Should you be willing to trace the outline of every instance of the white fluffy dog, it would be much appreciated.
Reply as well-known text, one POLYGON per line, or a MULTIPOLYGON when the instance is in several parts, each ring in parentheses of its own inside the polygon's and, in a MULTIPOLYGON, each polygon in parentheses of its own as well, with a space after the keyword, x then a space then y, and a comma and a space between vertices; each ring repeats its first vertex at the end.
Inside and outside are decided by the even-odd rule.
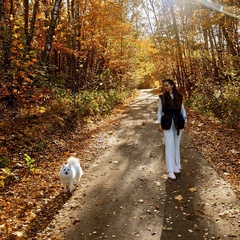
POLYGON ((67 159, 67 164, 63 164, 60 171, 60 179, 63 185, 65 193, 66 191, 67 193, 67 186, 69 186, 70 192, 71 194, 72 192, 73 188, 73 184, 75 177, 77 180, 78 185, 79 185, 81 177, 82 177, 83 173, 82 169, 80 165, 80 161, 78 158, 74 157, 71 157, 67 159))

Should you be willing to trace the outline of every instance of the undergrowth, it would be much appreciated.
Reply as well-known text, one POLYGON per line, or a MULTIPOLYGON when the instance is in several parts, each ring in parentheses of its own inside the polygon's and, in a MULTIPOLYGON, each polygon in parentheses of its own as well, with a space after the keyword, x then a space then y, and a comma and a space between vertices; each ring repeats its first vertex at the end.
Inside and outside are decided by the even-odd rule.
POLYGON ((73 95, 66 91, 59 91, 55 89, 54 97, 49 101, 47 105, 39 107, 38 105, 34 111, 24 111, 28 114, 22 115, 12 121, 5 121, 0 124, 0 129, 4 137, 0 147, 0 186, 4 187, 9 184, 14 179, 10 173, 17 167, 21 170, 27 169, 34 174, 37 170, 34 165, 38 162, 32 159, 39 159, 39 153, 43 151, 46 146, 48 146, 48 142, 60 137, 64 134, 73 131, 78 124, 83 124, 84 121, 90 118, 94 121, 98 119, 102 116, 106 116, 112 112, 114 108, 123 103, 136 93, 130 89, 126 89, 123 91, 118 90, 100 91, 93 90, 83 91, 73 95))
POLYGON ((47 109, 46 113, 57 115, 63 119, 67 119, 71 118, 80 119, 84 117, 92 117, 108 115, 117 105, 124 103, 127 98, 131 97, 135 92, 127 88, 123 91, 119 91, 114 89, 108 91, 98 90, 88 90, 82 91, 73 95, 66 92, 62 92, 57 94, 56 98, 47 109))
POLYGON ((206 80, 203 82, 198 84, 196 88, 193 92, 190 98, 186 102, 186 104, 196 110, 200 113, 221 123, 237 130, 240 130, 240 102, 239 95, 240 87, 238 82, 227 83, 223 85, 211 87, 211 84, 206 80))

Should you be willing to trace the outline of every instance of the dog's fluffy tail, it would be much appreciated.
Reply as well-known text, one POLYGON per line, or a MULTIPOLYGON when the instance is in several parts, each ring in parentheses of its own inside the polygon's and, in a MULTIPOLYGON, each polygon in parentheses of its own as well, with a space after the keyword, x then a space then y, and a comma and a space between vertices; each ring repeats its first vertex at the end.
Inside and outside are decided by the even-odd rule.
POLYGON ((82 177, 83 173, 83 171, 80 165, 80 159, 79 159, 75 157, 69 157, 67 161, 69 165, 70 165, 74 168, 76 176, 78 182, 78 186, 79 185, 81 177, 82 177))
POLYGON ((81 161, 77 158, 72 156, 68 158, 67 163, 70 164, 74 165, 79 163, 81 161))

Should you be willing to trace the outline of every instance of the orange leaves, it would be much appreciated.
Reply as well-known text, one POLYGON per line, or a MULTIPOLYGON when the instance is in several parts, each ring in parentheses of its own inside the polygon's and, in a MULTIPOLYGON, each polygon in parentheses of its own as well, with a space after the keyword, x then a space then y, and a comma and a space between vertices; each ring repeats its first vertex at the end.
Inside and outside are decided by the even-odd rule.
POLYGON ((24 78, 25 76, 25 72, 21 71, 20 70, 19 74, 21 78, 24 78))
MULTIPOLYGON (((14 96, 14 101, 20 105, 26 104, 32 101, 35 95, 35 90, 32 85, 35 74, 35 67, 38 62, 36 58, 36 53, 33 51, 26 52, 23 39, 22 38, 21 33, 17 32, 13 34, 14 39, 11 44, 10 54, 11 66, 9 73, 12 79, 11 83, 8 83, 12 86, 10 87, 11 91, 9 94, 14 96)), ((17 31, 21 28, 13 28, 17 31)))
POLYGON ((37 20, 38 19, 44 19, 45 17, 45 13, 43 12, 39 13, 36 15, 37 20))
POLYGON ((28 85, 28 84, 33 82, 33 80, 32 80, 28 77, 26 72, 22 71, 19 71, 19 76, 22 80, 22 86, 27 85, 28 85))

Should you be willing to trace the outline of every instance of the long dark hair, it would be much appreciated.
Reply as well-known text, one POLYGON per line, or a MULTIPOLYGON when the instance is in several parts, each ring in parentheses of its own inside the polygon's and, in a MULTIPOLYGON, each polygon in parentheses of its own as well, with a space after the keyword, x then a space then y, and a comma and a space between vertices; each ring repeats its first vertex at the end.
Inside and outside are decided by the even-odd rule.
MULTIPOLYGON (((172 108, 175 102, 175 105, 176 103, 178 109, 182 108, 181 107, 182 102, 183 98, 182 94, 178 91, 174 82, 172 79, 165 79, 161 82, 165 83, 163 82, 168 82, 172 87, 172 92, 174 97, 173 101, 172 99, 169 92, 164 92, 164 96, 163 100, 166 96, 166 98, 170 99, 172 108)), ((163 104, 164 106, 164 103, 163 104)))

